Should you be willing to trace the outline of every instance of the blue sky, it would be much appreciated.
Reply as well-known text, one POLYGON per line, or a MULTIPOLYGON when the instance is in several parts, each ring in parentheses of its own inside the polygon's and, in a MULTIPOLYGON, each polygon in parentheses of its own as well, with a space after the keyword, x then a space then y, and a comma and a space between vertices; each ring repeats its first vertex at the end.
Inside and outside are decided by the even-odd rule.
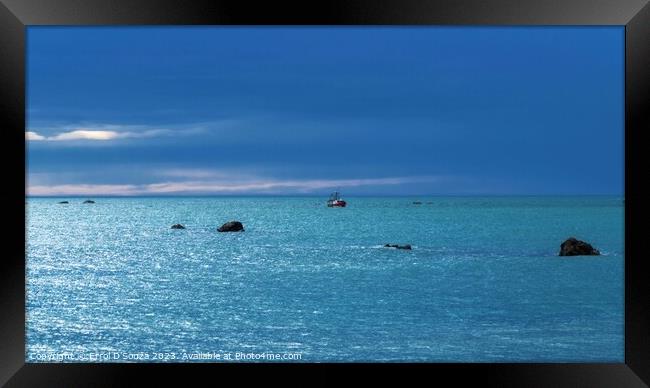
POLYGON ((27 37, 27 191, 31 195, 325 194, 338 187, 346 195, 623 194, 624 165, 624 27, 292 27, 29 27, 27 37))

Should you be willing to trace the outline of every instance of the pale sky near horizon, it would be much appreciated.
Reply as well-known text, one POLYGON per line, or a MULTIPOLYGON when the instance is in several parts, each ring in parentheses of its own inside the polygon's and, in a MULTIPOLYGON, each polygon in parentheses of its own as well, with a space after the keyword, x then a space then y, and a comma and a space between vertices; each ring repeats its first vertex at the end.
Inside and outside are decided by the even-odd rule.
POLYGON ((325 195, 337 188, 347 195, 550 194, 623 194, 624 160, 624 27, 165 27, 27 27, 27 191, 29 195, 319 194, 325 195))

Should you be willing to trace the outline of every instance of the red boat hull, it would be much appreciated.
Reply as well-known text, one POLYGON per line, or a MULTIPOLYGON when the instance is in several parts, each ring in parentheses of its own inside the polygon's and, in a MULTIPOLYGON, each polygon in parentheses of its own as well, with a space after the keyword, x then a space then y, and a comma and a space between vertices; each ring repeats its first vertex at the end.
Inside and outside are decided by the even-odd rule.
POLYGON ((335 201, 334 201, 330 204, 327 205, 330 207, 346 207, 347 203, 345 201, 341 200, 337 200, 335 201))

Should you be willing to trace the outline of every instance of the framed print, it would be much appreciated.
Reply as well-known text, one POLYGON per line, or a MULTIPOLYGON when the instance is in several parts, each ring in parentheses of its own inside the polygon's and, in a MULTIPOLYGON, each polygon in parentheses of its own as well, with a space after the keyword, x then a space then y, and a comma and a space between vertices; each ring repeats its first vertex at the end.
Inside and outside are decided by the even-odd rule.
POLYGON ((642 130, 647 128, 650 9, 646 1, 541 3, 530 1, 380 2, 353 1, 310 4, 148 1, 0 1, 1 101, 5 153, 6 248, 2 264, 2 363, 0 382, 9 386, 121 386, 136 378, 167 378, 179 372, 281 371, 362 368, 379 375, 396 369, 448 376, 462 382, 471 375, 496 386, 646 386, 650 378, 647 282, 640 236, 643 172, 642 130))

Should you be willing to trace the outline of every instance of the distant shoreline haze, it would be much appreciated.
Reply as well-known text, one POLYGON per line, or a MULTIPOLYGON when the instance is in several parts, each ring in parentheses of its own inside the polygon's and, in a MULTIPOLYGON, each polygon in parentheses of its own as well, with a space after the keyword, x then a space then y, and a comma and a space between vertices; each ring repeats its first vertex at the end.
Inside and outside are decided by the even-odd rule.
MULTIPOLYGON (((331 192, 320 194, 244 194, 240 195, 226 194, 205 194, 207 195, 195 194, 153 195, 49 195, 25 196, 25 198, 74 198, 78 199, 97 198, 198 198, 259 198, 271 197, 288 198, 327 198, 331 192)), ((533 197, 546 198, 603 197, 624 198, 623 194, 434 194, 412 195, 374 195, 370 194, 358 195, 345 195, 341 195, 346 198, 431 198, 460 198, 485 197, 522 198, 533 197)))

